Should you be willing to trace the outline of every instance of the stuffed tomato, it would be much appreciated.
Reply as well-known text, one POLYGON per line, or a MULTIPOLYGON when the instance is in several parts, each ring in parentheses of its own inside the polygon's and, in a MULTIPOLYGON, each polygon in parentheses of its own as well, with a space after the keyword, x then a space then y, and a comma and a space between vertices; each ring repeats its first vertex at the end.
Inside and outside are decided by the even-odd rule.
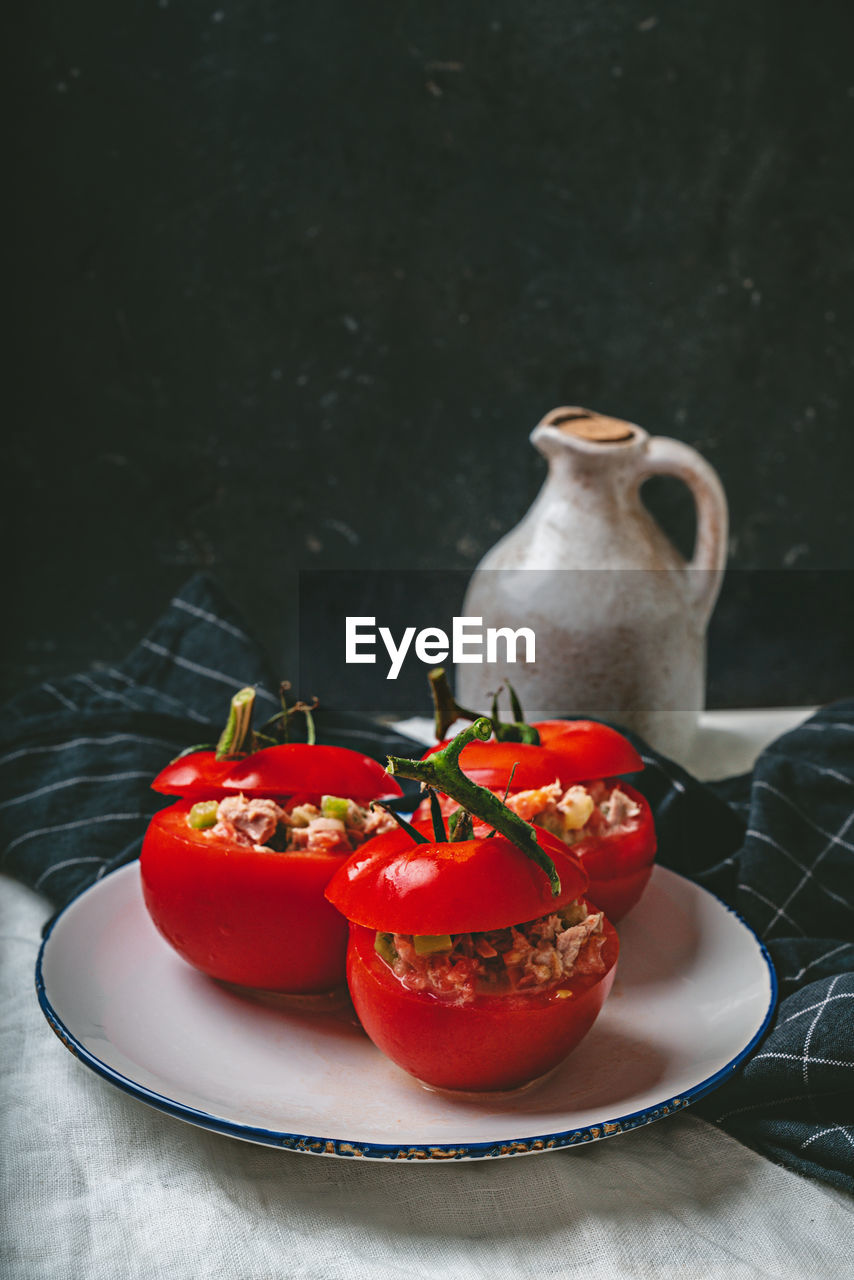
POLYGON ((616 932, 603 915, 582 898, 587 876, 575 855, 546 833, 538 833, 541 846, 552 858, 560 876, 561 893, 553 898, 545 874, 501 834, 457 843, 417 843, 394 832, 374 840, 338 871, 329 884, 326 895, 351 922, 346 975, 353 1004, 368 1035, 389 1058, 425 1084, 445 1089, 481 1092, 512 1090, 528 1084, 551 1071, 577 1046, 594 1022, 612 985, 618 952, 616 932))
MULTIPOLYGON (((643 770, 643 762, 627 738, 608 726, 591 720, 549 720, 532 726, 540 738, 540 744, 491 740, 471 742, 460 755, 460 766, 471 780, 506 798, 506 805, 526 821, 547 830, 573 849, 583 863, 589 878, 589 897, 613 922, 621 919, 636 904, 651 877, 656 848, 655 828, 647 800, 618 775, 643 770)), ((455 805, 446 796, 442 808, 447 814, 455 805)), ((448 744, 442 743, 430 750, 425 758, 448 744)))
POLYGON ((383 810, 370 808, 372 800, 401 795, 400 787, 375 760, 343 748, 292 743, 268 747, 227 762, 204 750, 178 759, 154 780, 155 790, 182 797, 154 816, 145 835, 140 862, 145 904, 158 930, 186 961, 211 977, 243 987, 296 994, 324 993, 344 984, 347 925, 323 895, 332 873, 364 842, 394 823, 383 810))

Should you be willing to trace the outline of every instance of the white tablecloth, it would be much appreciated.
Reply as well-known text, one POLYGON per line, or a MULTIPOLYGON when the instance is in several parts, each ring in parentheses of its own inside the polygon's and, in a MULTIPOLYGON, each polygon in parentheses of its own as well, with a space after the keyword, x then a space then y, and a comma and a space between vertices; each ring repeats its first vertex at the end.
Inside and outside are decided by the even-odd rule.
MULTIPOLYGON (((252 1146, 185 1125, 127 1097, 78 1064, 51 1033, 35 1001, 33 971, 47 902, 7 879, 0 895, 0 944, 2 948, 0 1062, 4 1076, 0 1115, 4 1172, 2 1274, 16 1280, 137 1280, 273 1280, 280 1277, 340 1278, 415 1277, 456 1278, 584 1277, 841 1277, 853 1275, 854 1200, 777 1167, 689 1113, 586 1147, 532 1157, 461 1164, 403 1165, 329 1159, 252 1146)), ((707 720, 707 729, 741 738, 730 750, 748 755, 789 721, 730 715, 728 721, 707 720)))

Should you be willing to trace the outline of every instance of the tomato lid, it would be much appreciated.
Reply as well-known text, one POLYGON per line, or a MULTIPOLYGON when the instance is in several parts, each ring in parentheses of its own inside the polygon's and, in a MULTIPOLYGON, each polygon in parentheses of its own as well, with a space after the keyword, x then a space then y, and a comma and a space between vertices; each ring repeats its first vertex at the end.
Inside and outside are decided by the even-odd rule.
MULTIPOLYGON (((625 737, 609 726, 592 721, 550 720, 535 724, 541 738, 540 745, 503 742, 493 739, 471 742, 463 748, 459 758, 460 767, 468 777, 479 785, 496 789, 506 785, 514 766, 512 791, 536 789, 558 780, 564 788, 578 782, 589 781, 640 771, 644 766, 641 757, 625 737)), ((425 752, 424 759, 448 745, 447 740, 425 752)))
POLYGON ((332 746, 291 743, 265 748, 241 759, 217 761, 213 751, 191 753, 172 762, 155 779, 151 786, 160 793, 191 798, 215 798, 238 792, 248 795, 283 796, 299 793, 305 800, 318 799, 324 794, 334 794, 361 801, 400 796, 402 792, 398 783, 372 758, 350 749, 332 746))
MULTIPOLYGON (((583 895, 589 879, 578 858, 551 833, 537 829, 537 843, 553 860, 561 881, 561 893, 554 897, 546 873, 503 835, 452 843, 416 843, 402 830, 384 833, 365 844, 334 874, 327 887, 326 896, 350 921, 381 931, 423 935, 480 931, 505 927, 541 917, 583 895)), ((426 834, 430 825, 418 823, 417 828, 426 834)))
POLYGON ((534 727, 539 731, 542 747, 559 760, 559 779, 565 787, 575 782, 588 781, 641 771, 644 767, 643 760, 627 738, 608 725, 588 720, 549 720, 536 723, 534 727))
POLYGON ((402 796, 402 791, 396 780, 373 758, 347 748, 299 743, 290 743, 265 748, 233 763, 231 770, 222 783, 223 791, 251 794, 284 795, 297 793, 317 797, 329 793, 361 801, 402 796))
POLYGON ((155 778, 151 785, 156 792, 167 795, 175 795, 194 799, 215 798, 223 796, 222 782, 234 765, 234 760, 217 760, 214 751, 204 750, 187 753, 169 763, 155 778))

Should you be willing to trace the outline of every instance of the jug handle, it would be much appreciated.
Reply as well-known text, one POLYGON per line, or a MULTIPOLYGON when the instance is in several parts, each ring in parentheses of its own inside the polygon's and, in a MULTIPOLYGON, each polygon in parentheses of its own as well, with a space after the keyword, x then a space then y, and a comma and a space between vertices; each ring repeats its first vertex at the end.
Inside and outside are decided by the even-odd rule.
POLYGON ((650 437, 636 474, 639 487, 646 479, 656 475, 673 476, 683 481, 690 489, 695 501, 697 517, 695 545, 692 559, 686 563, 686 570, 701 570, 698 574, 688 573, 689 591, 701 612, 703 623, 707 620, 713 608, 721 586, 726 562, 728 530, 728 510, 725 494, 717 473, 695 449, 681 441, 667 437, 650 437))

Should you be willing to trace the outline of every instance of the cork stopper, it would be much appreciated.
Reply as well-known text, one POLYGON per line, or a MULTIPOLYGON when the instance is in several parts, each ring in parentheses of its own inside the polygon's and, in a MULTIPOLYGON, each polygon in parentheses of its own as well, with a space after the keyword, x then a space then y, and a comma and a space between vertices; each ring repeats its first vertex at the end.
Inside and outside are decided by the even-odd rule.
POLYGON ((543 420, 543 425, 549 425, 568 435, 584 440, 599 443, 617 443, 627 441, 634 438, 636 429, 628 422, 579 407, 560 407, 549 412, 543 420))

